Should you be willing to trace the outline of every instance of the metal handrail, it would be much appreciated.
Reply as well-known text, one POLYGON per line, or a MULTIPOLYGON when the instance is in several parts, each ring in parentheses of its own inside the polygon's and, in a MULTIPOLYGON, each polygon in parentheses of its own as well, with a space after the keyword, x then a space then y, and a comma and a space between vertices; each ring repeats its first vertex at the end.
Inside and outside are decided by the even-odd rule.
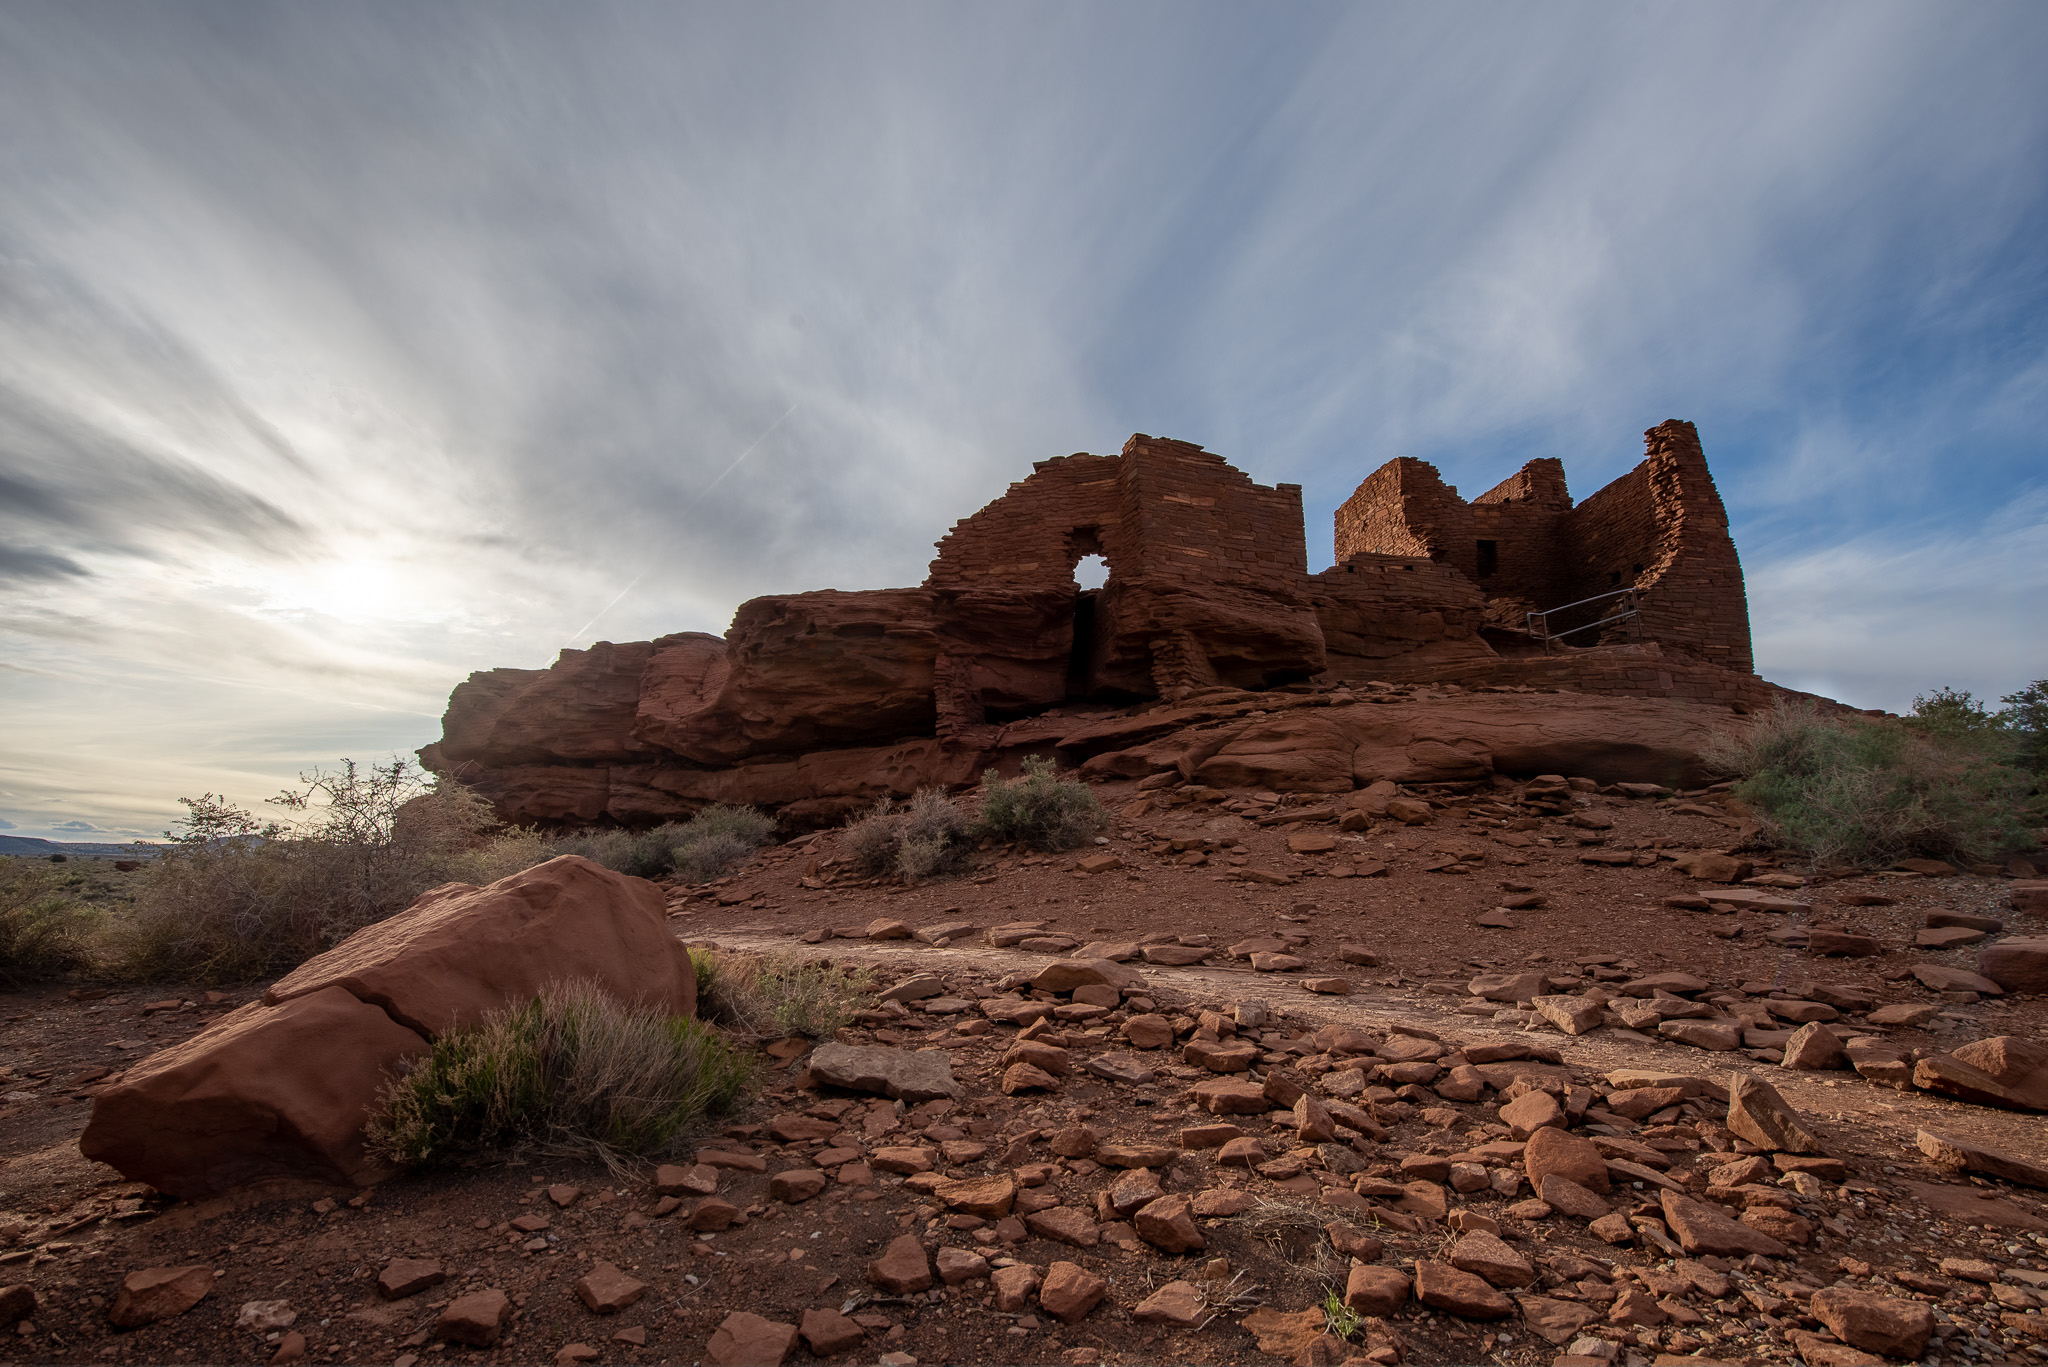
POLYGON ((1525 614, 1527 630, 1542 641, 1547 652, 1553 642, 1584 631, 1608 628, 1623 623, 1640 621, 1642 615, 1640 605, 1633 600, 1639 589, 1632 586, 1540 611, 1532 611, 1525 614), (1631 600, 1627 610, 1617 614, 1604 616, 1594 621, 1554 634, 1549 633, 1548 617, 1556 613, 1614 598, 1626 598, 1631 600), (1543 624, 1538 627, 1539 618, 1543 624))

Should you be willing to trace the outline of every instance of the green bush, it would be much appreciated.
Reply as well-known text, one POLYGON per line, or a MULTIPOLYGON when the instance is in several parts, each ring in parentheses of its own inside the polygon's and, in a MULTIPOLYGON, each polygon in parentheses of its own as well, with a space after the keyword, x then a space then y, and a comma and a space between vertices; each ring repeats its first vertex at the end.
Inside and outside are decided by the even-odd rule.
POLYGON ((1802 855, 1818 868, 1844 862, 1864 867, 1884 867, 1904 857, 1919 856, 1969 863, 1982 861, 2028 841, 2021 815, 2026 783, 2022 775, 1988 756, 1964 710, 1943 704, 1941 725, 1824 715, 1812 703, 1784 704, 1713 751, 1709 761, 1741 779, 1734 792, 1756 811, 1772 843, 1802 855))
POLYGON ((601 829, 547 839, 548 855, 577 854, 630 876, 656 878, 677 872, 690 882, 701 883, 719 877, 767 843, 774 830, 773 820, 752 807, 719 804, 705 809, 683 823, 668 823, 646 831, 601 829))
POLYGON ((1109 819, 1091 789, 1080 780, 1060 779, 1053 761, 1032 755, 1024 760, 1021 778, 1005 782, 993 768, 984 774, 981 809, 971 832, 976 836, 1006 843, 1019 843, 1044 852, 1059 852, 1084 844, 1106 828, 1109 819))
POLYGON ((473 1155, 532 1145, 551 1152, 592 1155, 614 1163, 625 1157, 660 1154, 701 1115, 726 1111, 745 1093, 753 1075, 751 1062, 700 1021, 621 1003, 591 982, 554 984, 523 1006, 490 1015, 478 1026, 444 1035, 425 1057, 387 1084, 369 1131, 374 1151, 405 1167, 429 1167, 473 1155))
POLYGON ((898 876, 910 884, 957 871, 967 858, 971 823, 959 806, 937 788, 918 789, 903 812, 895 812, 886 798, 847 826, 842 842, 857 870, 867 877, 898 876))
POLYGON ((89 965, 88 940, 98 914, 79 896, 81 876, 52 866, 46 861, 0 856, 0 987, 14 988, 71 974, 89 965))
POLYGON ((805 958, 791 954, 710 953, 691 951, 697 972, 699 1017, 757 1039, 801 1035, 816 1039, 827 1039, 854 1020, 857 1013, 872 1006, 878 978, 871 969, 843 966, 823 958, 805 958))

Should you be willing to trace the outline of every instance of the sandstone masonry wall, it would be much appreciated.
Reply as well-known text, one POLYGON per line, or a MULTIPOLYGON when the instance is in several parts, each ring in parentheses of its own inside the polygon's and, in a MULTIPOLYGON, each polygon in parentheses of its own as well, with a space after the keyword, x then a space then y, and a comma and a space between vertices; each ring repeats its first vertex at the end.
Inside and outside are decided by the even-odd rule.
MULTIPOLYGON (((1739 560, 1693 424, 1672 419, 1646 433, 1646 459, 1574 508, 1558 461, 1538 460, 1467 506, 1427 462, 1401 457, 1370 475, 1335 514, 1339 561, 1361 554, 1426 555, 1465 574, 1487 595, 1487 616, 1494 625, 1520 629, 1526 614, 1629 588, 1639 589, 1640 618, 1636 623, 1576 632, 1567 647, 1611 644, 1639 635, 1723 668, 1747 674, 1752 665, 1746 602, 1739 560)), ((1610 601, 1551 618, 1549 631, 1594 626, 1619 607, 1610 601)))

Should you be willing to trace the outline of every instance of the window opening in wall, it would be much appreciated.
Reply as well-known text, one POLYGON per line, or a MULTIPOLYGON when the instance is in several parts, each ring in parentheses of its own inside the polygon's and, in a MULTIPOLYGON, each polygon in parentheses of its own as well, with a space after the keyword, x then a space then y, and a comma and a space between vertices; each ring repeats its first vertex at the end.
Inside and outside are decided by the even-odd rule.
POLYGON ((1108 568, 1105 558, 1099 554, 1088 554, 1081 557, 1074 569, 1074 578, 1078 587, 1083 590, 1099 589, 1106 583, 1108 568))
POLYGON ((1620 585, 1622 578, 1621 571, 1617 570, 1610 573, 1609 580, 1611 586, 1616 586, 1620 585))
POLYGON ((1640 563, 1633 565, 1633 572, 1635 576, 1640 577, 1644 571, 1645 566, 1640 563))
POLYGON ((1498 567, 1498 542, 1493 540, 1477 540, 1477 573, 1479 577, 1488 577, 1494 574, 1498 567))

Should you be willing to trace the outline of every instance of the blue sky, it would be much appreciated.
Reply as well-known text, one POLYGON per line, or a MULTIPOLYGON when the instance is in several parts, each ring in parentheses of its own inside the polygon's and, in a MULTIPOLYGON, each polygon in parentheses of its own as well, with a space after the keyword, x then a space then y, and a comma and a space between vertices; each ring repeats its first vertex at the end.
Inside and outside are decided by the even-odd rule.
POLYGON ((1426 457, 1470 495, 1537 455, 1560 455, 1581 498, 1638 460, 1641 430, 1672 416, 1698 423, 1748 572, 1760 672, 1782 683, 1892 709, 1943 683, 1994 696, 2048 674, 2048 183, 2048 12, 2037 5, 1204 5, 14 5, 0 18, 0 536, 0 830, 71 838, 156 833, 202 790, 255 802, 310 765, 408 750, 434 737, 448 689, 472 668, 545 664, 562 645, 723 626, 756 593, 918 583, 937 537, 1047 455, 1116 449, 1133 430, 1200 441, 1264 481, 1304 484, 1313 570, 1329 562, 1331 509, 1391 456, 1426 457))

